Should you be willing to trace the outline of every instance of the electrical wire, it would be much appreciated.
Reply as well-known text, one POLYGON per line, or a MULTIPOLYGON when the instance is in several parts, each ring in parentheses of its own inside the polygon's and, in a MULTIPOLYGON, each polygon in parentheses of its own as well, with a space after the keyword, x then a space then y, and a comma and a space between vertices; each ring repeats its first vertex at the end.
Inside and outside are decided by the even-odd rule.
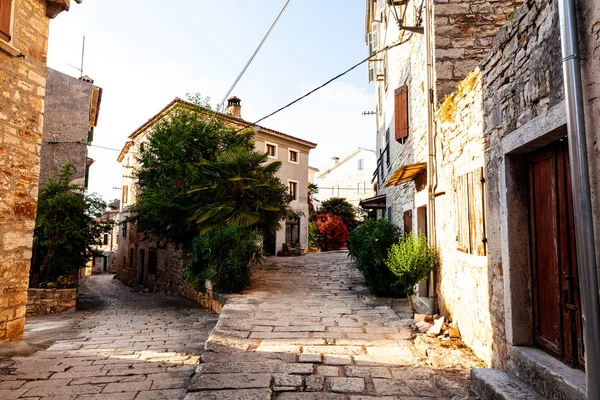
POLYGON ((229 89, 227 93, 217 107, 209 120, 205 125, 203 129, 202 134, 204 134, 206 128, 214 119, 216 115, 220 112, 224 105, 227 100, 256 56, 269 36, 282 15, 288 6, 291 0, 287 0, 280 12, 261 41, 258 46, 253 53, 234 82, 229 89))
POLYGON ((337 75, 326 82, 284 106, 265 116, 254 122, 249 124, 242 128, 238 129, 235 133, 238 133, 245 129, 255 126, 259 123, 290 107, 293 105, 306 98, 338 79, 352 71, 372 58, 382 53, 398 46, 407 42, 410 38, 410 36, 407 40, 399 41, 391 45, 387 46, 355 64, 351 67, 345 71, 337 75))

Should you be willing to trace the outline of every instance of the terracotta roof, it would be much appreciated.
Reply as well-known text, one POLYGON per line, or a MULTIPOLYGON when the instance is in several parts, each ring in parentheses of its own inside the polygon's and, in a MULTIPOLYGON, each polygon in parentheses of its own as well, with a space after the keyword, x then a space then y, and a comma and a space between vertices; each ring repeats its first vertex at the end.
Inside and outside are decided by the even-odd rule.
POLYGON ((132 141, 128 141, 124 146, 119 155, 117 161, 121 163, 124 157, 132 146, 133 146, 134 142, 132 141))
MULTIPOLYGON (((146 130, 152 125, 158 121, 167 114, 173 106, 177 104, 192 108, 197 106, 189 102, 176 97, 172 102, 171 102, 158 113, 137 129, 128 137, 133 139, 146 130)), ((312 148, 316 148, 317 144, 268 128, 258 125, 253 125, 264 132, 273 134, 290 139, 294 141, 299 142, 312 148)), ((218 115, 237 124, 241 127, 246 124, 248 127, 253 124, 239 117, 235 117, 221 113, 218 113, 218 115)), ((207 112, 211 112, 209 109, 203 109, 207 112)))

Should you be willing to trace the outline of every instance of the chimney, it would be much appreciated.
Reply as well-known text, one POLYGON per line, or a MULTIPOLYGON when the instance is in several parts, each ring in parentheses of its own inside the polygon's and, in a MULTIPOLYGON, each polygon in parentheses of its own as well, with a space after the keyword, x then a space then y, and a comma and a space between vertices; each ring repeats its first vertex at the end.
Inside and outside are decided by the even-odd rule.
POLYGON ((339 163, 339 157, 332 157, 332 159, 334 163, 334 165, 335 165, 339 163))
POLYGON ((238 97, 234 96, 228 99, 228 104, 226 110, 227 114, 232 115, 230 116, 241 118, 241 101, 238 97))
POLYGON ((88 76, 86 74, 85 76, 81 76, 79 79, 79 80, 92 84, 94 84, 94 80, 88 76))

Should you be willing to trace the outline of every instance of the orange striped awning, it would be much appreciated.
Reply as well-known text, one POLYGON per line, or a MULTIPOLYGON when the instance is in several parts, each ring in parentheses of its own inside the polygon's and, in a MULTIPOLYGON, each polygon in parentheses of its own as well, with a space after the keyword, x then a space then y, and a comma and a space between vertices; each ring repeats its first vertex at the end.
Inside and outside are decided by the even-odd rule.
POLYGON ((412 164, 405 165, 396 170, 385 186, 386 187, 398 186, 399 185, 414 179, 422 172, 427 169, 427 163, 418 163, 412 164))

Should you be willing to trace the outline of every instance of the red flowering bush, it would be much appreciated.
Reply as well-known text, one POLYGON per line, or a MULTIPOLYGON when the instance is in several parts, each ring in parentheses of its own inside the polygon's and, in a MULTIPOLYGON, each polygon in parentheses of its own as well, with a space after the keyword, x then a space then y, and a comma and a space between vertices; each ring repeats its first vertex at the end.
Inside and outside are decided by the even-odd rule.
POLYGON ((335 250, 345 246, 349 234, 348 230, 341 217, 327 213, 325 214, 320 214, 316 217, 315 224, 317 230, 321 237, 321 243, 322 249, 326 251, 331 250, 335 250))

